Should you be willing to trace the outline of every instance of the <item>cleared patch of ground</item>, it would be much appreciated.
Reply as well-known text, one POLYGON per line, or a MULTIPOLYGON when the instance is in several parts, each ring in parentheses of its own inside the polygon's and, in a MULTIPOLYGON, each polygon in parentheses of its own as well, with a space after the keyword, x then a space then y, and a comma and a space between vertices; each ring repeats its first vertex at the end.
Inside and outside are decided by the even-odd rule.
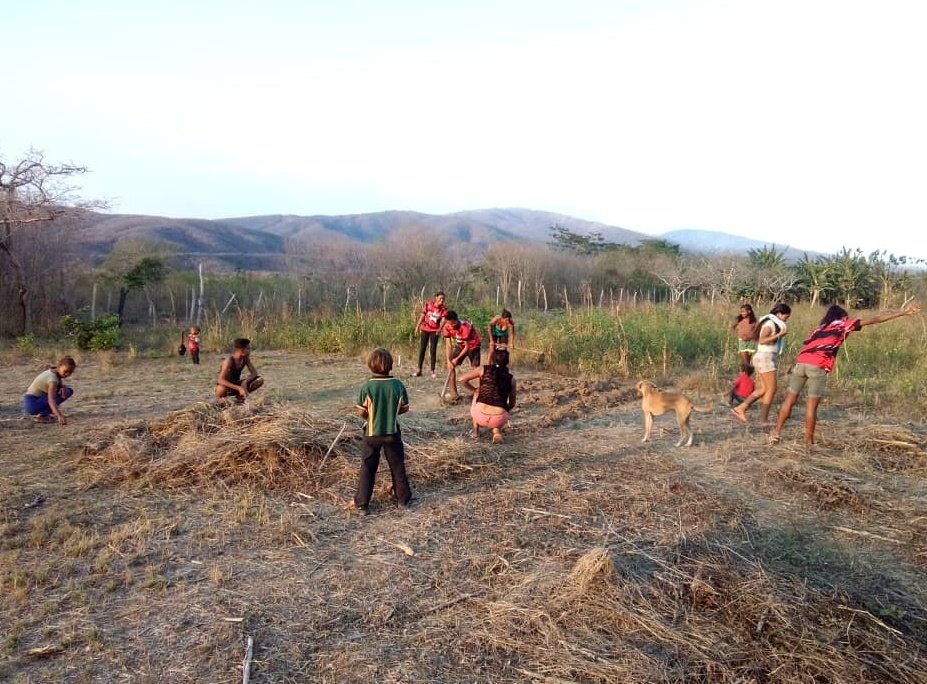
POLYGON ((643 446, 639 403, 630 380, 576 380, 516 367, 521 402, 502 446, 470 440, 467 406, 440 407, 441 379, 407 378, 413 410, 402 422, 416 504, 404 513, 389 503, 384 462, 371 517, 354 517, 342 507, 352 493, 358 460, 360 421, 350 411, 366 372, 362 362, 269 352, 254 357, 268 387, 249 406, 220 410, 208 403, 219 359, 207 356, 200 368, 178 359, 86 361, 75 374, 70 426, 34 425, 19 419, 18 398, 38 368, 9 366, 0 377, 0 445, 0 680, 16 681, 240 682, 247 638, 254 638, 251 682, 682 682, 927 682, 927 437, 922 426, 824 401, 819 428, 822 443, 811 453, 799 445, 800 425, 789 425, 779 446, 768 447, 764 431, 735 423, 719 404, 713 413, 693 416, 695 446, 677 450, 674 418, 658 417, 652 443, 643 446))

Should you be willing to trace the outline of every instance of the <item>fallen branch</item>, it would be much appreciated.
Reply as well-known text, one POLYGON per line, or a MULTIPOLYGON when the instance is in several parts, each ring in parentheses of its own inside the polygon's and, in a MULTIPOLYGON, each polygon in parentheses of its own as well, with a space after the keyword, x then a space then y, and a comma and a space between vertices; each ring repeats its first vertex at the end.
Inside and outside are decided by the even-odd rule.
POLYGON ((250 671, 253 654, 253 639, 250 635, 247 640, 247 643, 245 655, 243 663, 243 677, 242 684, 249 684, 250 678, 250 671))
POLYGON ((433 607, 421 613, 422 616, 437 612, 477 596, 482 592, 474 592, 472 593, 461 595, 443 603, 433 607))
POLYGON ((340 437, 346 428, 348 422, 344 422, 341 429, 339 431, 325 454, 320 464, 319 469, 320 473, 324 466, 327 459, 337 443, 340 437))
POLYGON ((543 510, 530 508, 521 508, 522 511, 530 513, 534 513, 545 516, 550 516, 567 519, 572 518, 569 515, 559 514, 543 510))
POLYGON ((900 631, 891 627, 867 611, 848 607, 840 604, 837 608, 850 612, 863 615, 869 618, 877 624, 892 633, 900 637, 904 634, 900 631))
POLYGON ((834 526, 833 529, 839 531, 847 533, 866 537, 888 542, 895 544, 904 544, 905 542, 865 531, 848 528, 841 526, 834 526))

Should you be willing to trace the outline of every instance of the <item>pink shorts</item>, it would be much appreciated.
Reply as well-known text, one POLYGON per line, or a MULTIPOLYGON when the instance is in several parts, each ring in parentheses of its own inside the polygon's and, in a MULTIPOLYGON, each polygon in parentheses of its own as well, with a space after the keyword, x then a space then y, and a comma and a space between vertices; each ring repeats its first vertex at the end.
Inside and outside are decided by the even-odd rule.
MULTIPOLYGON (((487 413, 483 410, 488 406, 474 401, 471 405, 471 416, 475 424, 482 427, 493 429, 497 429, 503 427, 507 422, 509 418, 508 412, 503 411, 500 413, 487 413)), ((488 408, 494 409, 497 407, 489 407, 488 408)))

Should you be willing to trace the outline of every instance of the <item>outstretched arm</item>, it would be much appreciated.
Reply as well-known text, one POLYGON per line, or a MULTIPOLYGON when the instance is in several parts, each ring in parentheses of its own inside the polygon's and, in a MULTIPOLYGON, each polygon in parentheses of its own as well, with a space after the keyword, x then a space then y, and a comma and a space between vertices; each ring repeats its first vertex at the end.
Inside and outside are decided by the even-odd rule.
POLYGON ((481 377, 482 371, 482 367, 474 367, 459 379, 462 385, 474 395, 478 390, 478 383, 475 387, 470 381, 477 380, 481 377))
POLYGON ((914 303, 909 306, 900 310, 883 314, 866 319, 860 319, 860 326, 862 327, 885 322, 909 315, 917 315, 920 311, 920 306, 916 303, 914 303))

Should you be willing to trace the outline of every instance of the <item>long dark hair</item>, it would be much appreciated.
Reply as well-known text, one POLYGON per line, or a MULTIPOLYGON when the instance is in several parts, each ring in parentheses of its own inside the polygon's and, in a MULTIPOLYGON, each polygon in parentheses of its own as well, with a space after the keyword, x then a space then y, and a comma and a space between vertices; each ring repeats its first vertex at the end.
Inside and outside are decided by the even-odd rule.
POLYGON ((748 312, 745 317, 742 313, 738 315, 736 321, 738 323, 746 317, 751 324, 755 324, 757 321, 752 305, 748 303, 741 304, 741 309, 746 309, 748 312))
POLYGON ((508 369, 509 353, 506 349, 495 349, 490 358, 490 364, 484 367, 481 382, 481 387, 485 385, 494 387, 499 398, 505 400, 507 400, 511 392, 512 382, 512 376, 508 369))
POLYGON ((848 317, 848 312, 843 308, 835 304, 828 308, 819 325, 822 327, 827 325, 837 320, 840 320, 848 317))
POLYGON ((785 314, 791 314, 791 309, 789 305, 782 302, 778 302, 771 310, 770 313, 774 315, 785 314))

